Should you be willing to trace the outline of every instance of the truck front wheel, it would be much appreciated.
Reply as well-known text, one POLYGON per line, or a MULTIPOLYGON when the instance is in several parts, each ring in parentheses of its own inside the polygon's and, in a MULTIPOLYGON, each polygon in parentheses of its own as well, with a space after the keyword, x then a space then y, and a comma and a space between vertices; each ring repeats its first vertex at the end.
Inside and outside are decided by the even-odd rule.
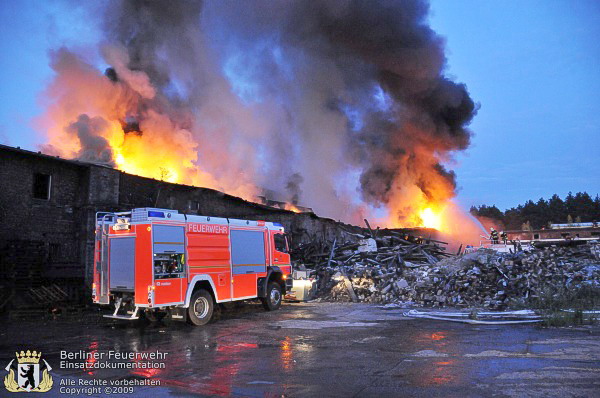
POLYGON ((282 290, 280 284, 276 282, 270 281, 267 287, 267 293, 266 297, 262 298, 261 299, 263 306, 268 311, 278 310, 281 305, 282 299, 282 290))
POLYGON ((207 324, 212 318, 214 307, 213 299, 210 293, 202 288, 193 293, 188 310, 188 322, 196 326, 201 326, 207 324))

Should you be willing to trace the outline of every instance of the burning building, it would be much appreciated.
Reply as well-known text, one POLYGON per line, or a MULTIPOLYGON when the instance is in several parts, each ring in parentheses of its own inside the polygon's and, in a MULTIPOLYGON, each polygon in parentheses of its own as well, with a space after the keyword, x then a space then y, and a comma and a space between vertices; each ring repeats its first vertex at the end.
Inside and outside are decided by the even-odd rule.
POLYGON ((0 180, 5 182, 0 193, 0 293, 0 310, 12 299, 22 300, 21 304, 31 304, 36 290, 49 285, 57 285, 74 300, 81 296, 87 281, 89 287, 93 259, 95 215, 97 211, 120 211, 137 207, 158 207, 175 209, 183 213, 274 221, 282 223, 298 243, 310 240, 340 238, 344 231, 360 232, 359 228, 341 224, 333 220, 321 218, 310 212, 300 214, 247 201, 212 189, 189 186, 128 174, 107 166, 76 160, 70 160, 2 145, 0 145, 0 180))

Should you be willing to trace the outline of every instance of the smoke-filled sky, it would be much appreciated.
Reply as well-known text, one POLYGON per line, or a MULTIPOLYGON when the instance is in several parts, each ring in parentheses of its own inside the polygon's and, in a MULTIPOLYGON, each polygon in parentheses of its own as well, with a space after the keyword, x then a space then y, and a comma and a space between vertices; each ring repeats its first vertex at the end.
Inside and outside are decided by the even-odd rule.
MULTIPOLYGON (((436 198, 428 183, 452 190, 453 176, 447 170, 455 170, 459 201, 466 205, 485 203, 508 207, 530 198, 574 191, 600 192, 600 167, 596 161, 600 140, 600 7, 596 1, 513 2, 432 1, 429 18, 419 1, 400 8, 350 7, 341 17, 333 7, 299 7, 265 12, 264 5, 240 13, 231 2, 219 7, 210 2, 204 11, 205 29, 194 31, 194 19, 200 7, 156 14, 165 20, 177 21, 178 31, 154 29, 152 11, 143 20, 129 19, 134 11, 120 6, 108 13, 81 8, 75 2, 6 2, 0 9, 0 69, 5 77, 0 89, 0 142, 35 150, 48 139, 39 128, 41 118, 48 117, 48 96, 57 99, 52 79, 65 70, 87 70, 72 55, 101 71, 110 65, 133 92, 124 94, 140 113, 157 108, 169 115, 182 112, 174 126, 181 140, 200 136, 213 145, 235 145, 232 150, 253 152, 254 163, 268 158, 278 173, 254 167, 261 187, 271 182, 308 205, 323 195, 329 204, 340 192, 327 176, 349 174, 362 200, 375 205, 394 197, 394 185, 409 185, 436 198), (243 125, 248 140, 228 139, 243 125), (266 136, 269 145, 252 149, 252 140, 266 136), (286 139, 278 140, 277 126, 285 126, 286 139), (290 136, 305 145, 290 149, 290 136), (475 112, 463 84, 480 109, 475 112), (188 43, 184 38, 199 34, 198 42, 188 43), (234 110, 224 118, 219 115, 223 109, 234 110), (286 159, 293 159, 295 166, 286 165, 286 159), (323 135, 323 129, 340 133, 323 135), (404 54, 407 45, 415 51, 404 54), (317 163, 306 154, 316 154, 317 163), (423 167, 411 169, 415 161, 423 167)), ((90 142, 89 151, 80 151, 80 157, 111 158, 94 132, 106 128, 103 120, 81 114, 62 130, 90 142)), ((214 174, 223 173, 209 152, 202 155, 214 174)), ((243 158, 233 158, 232 167, 244 172, 243 158)))

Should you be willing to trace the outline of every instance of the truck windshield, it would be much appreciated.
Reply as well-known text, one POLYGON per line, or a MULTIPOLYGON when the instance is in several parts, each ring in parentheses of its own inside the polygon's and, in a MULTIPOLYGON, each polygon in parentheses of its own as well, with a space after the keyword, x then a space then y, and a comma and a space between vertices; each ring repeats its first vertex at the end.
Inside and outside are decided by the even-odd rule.
POLYGON ((154 273, 155 279, 178 278, 183 277, 184 269, 184 254, 166 253, 161 254, 154 254, 154 273))
POLYGON ((284 234, 275 234, 274 237, 275 250, 279 252, 287 253, 288 251, 286 240, 284 234))

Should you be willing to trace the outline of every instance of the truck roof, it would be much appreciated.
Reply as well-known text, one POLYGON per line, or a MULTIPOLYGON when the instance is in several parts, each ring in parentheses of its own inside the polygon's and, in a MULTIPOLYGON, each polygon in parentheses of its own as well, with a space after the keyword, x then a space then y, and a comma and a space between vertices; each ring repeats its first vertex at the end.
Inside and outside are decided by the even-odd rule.
POLYGON ((200 223, 219 224, 234 226, 264 226, 270 230, 278 230, 283 231, 283 225, 279 223, 251 220, 247 220, 197 215, 191 215, 179 213, 178 210, 159 208, 135 208, 130 211, 113 213, 105 212, 100 212, 96 214, 97 222, 101 221, 103 217, 108 216, 111 220, 105 220, 109 223, 116 221, 112 220, 112 216, 130 217, 131 223, 143 223, 155 221, 192 222, 200 223))

